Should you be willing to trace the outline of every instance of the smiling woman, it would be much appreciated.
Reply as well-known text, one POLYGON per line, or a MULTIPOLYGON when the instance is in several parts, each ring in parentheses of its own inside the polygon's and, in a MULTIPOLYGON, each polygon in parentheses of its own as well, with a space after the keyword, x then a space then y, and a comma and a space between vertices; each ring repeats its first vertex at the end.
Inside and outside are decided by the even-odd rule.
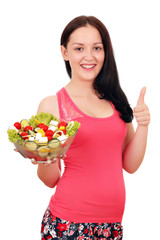
POLYGON ((129 105, 128 101, 125 94, 120 86, 116 64, 113 53, 113 49, 108 31, 104 24, 98 19, 92 16, 88 17, 84 16, 80 16, 72 20, 65 28, 62 34, 61 39, 61 44, 62 54, 64 58, 67 71, 71 79, 73 74, 74 69, 72 68, 71 63, 65 54, 68 50, 70 44, 80 44, 74 49, 84 52, 83 45, 85 41, 87 45, 87 33, 89 39, 88 29, 94 29, 92 38, 90 34, 90 44, 92 44, 92 52, 87 50, 87 58, 91 58, 91 54, 94 52, 93 49, 97 52, 97 47, 100 52, 96 55, 99 61, 101 57, 101 61, 98 62, 101 63, 103 58, 103 63, 101 68, 94 80, 92 79, 93 88, 94 88, 101 99, 105 99, 110 101, 114 104, 116 108, 121 114, 122 119, 127 122, 131 122, 133 118, 133 112, 129 105), (74 34, 81 40, 80 42, 76 40, 74 34), (94 44, 100 44, 100 46, 94 46, 94 44), (103 52, 104 56, 102 56, 103 52))
POLYGON ((142 89, 134 112, 138 125, 135 133, 131 122, 133 118, 133 112, 123 91, 120 86, 116 64, 109 34, 105 26, 97 18, 93 17, 80 16, 74 19, 67 25, 62 34, 61 39, 61 52, 66 65, 67 71, 70 77, 70 82, 64 87, 58 91, 56 96, 49 96, 42 100, 38 108, 38 112, 48 112, 67 121, 76 120, 82 124, 64 160, 65 168, 63 175, 61 177, 61 159, 57 159, 56 163, 45 166, 39 164, 38 169, 38 177, 49 187, 56 187, 55 193, 51 198, 50 202, 43 219, 41 232, 43 240, 48 239, 57 239, 57 237, 68 239, 90 238, 122 239, 123 233, 123 229, 121 225, 125 204, 125 188, 123 176, 123 167, 128 173, 133 173, 139 168, 144 156, 146 145, 149 120, 150 118, 149 111, 144 101, 145 89, 142 89), (86 229, 83 229, 83 223, 86 223, 86 229), (60 230, 59 226, 63 226, 60 230), (99 231, 95 231, 98 227, 99 231))

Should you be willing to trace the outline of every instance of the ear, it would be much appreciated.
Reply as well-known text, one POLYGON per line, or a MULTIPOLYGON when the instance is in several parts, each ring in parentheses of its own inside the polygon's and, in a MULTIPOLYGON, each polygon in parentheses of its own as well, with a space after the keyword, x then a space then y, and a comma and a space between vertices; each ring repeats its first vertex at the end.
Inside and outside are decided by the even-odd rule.
POLYGON ((61 46, 61 50, 62 56, 65 61, 66 61, 70 60, 68 58, 68 52, 66 48, 62 45, 61 46))

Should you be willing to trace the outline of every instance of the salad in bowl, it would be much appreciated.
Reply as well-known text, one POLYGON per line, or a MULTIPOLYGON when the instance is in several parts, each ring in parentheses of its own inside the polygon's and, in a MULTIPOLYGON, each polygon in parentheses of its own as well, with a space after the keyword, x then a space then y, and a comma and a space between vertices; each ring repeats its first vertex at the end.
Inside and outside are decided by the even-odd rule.
POLYGON ((53 114, 41 112, 41 113, 31 117, 30 120, 24 119, 19 122, 15 122, 12 126, 10 126, 7 132, 8 134, 9 141, 13 143, 21 155, 26 158, 35 159, 39 163, 50 163, 54 161, 58 158, 64 158, 65 154, 69 148, 81 124, 76 121, 72 121, 68 122, 62 120, 58 120, 53 114))

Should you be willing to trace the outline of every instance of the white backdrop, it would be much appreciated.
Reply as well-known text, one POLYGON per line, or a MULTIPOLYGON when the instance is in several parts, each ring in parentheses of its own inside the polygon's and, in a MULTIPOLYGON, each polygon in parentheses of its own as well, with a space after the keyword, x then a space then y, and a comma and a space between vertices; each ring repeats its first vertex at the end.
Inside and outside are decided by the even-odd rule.
POLYGON ((136 104, 140 90, 143 86, 147 86, 146 102, 150 109, 152 118, 149 130, 148 146, 144 161, 140 168, 135 174, 131 175, 124 172, 127 194, 125 211, 123 220, 124 232, 124 240, 160 239, 159 232, 160 199, 159 188, 160 181, 159 176, 160 163, 159 158, 159 136, 160 132, 159 121, 160 116, 159 109, 160 98, 159 89, 160 74, 159 69, 160 44, 159 24, 160 20, 158 0, 147 1, 139 0, 130 1, 126 0, 98 1, 78 1, 30 0, 26 1, 20 0, 3 0, 0 4, 0 78, 1 85, 0 90, 0 144, 1 148, 0 165, 0 183, 1 187, 0 208, 0 233, 0 239, 35 240, 40 240, 40 227, 42 216, 55 189, 48 189, 38 178, 36 174, 36 166, 32 165, 29 160, 23 158, 13 151, 13 145, 8 141, 6 132, 9 125, 23 118, 27 118, 36 113, 39 102, 46 96, 54 94, 69 81, 61 55, 59 43, 62 30, 71 19, 80 15, 93 15, 102 20, 109 30, 114 50, 120 78, 121 84, 133 108, 136 104))

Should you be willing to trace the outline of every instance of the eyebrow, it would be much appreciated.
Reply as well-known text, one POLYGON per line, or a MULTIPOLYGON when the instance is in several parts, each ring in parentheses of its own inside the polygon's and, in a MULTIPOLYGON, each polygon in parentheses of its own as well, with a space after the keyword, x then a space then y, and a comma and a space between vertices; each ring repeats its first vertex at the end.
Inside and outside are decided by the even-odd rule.
MULTIPOLYGON (((74 43, 71 45, 85 45, 82 43, 80 43, 76 42, 78 43, 74 43)), ((95 45, 102 44, 103 46, 103 43, 101 42, 97 42, 92 45, 95 45)))

